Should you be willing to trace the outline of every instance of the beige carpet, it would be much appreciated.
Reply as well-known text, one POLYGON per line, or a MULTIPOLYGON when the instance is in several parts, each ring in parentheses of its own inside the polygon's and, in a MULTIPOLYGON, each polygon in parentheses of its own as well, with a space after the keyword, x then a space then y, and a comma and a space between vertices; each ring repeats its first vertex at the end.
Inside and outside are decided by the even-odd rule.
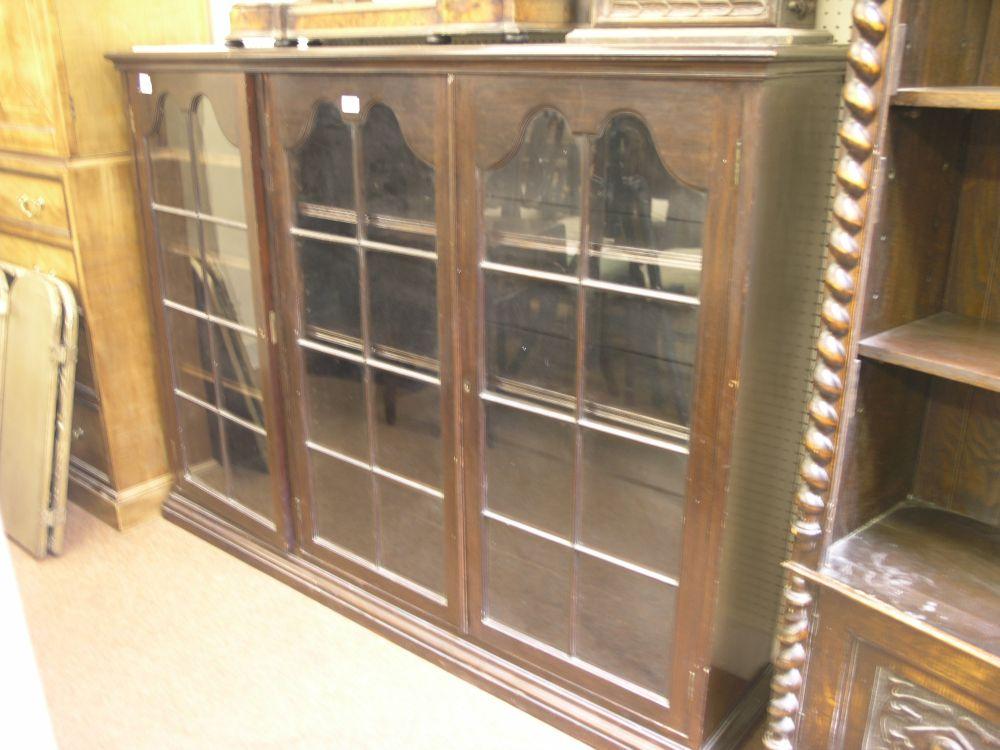
POLYGON ((57 738, 61 749, 230 748, 477 748, 558 750, 584 747, 558 731, 385 640, 159 518, 120 535, 71 504, 64 555, 40 563, 12 544, 12 554, 57 738))

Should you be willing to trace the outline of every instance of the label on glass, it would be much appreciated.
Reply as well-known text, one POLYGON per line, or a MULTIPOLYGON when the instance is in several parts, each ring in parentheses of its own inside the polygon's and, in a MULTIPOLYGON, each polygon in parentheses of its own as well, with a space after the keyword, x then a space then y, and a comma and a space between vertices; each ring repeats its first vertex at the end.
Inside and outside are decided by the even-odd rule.
POLYGON ((345 114, 356 114, 360 113, 360 97, 353 95, 341 95, 341 111, 345 114))

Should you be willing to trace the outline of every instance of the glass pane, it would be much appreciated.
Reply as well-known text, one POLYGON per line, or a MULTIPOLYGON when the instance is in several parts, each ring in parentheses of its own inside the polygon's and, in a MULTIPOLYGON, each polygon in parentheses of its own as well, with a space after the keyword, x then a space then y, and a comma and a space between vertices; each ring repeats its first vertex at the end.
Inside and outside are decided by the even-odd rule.
POLYGON ((573 137, 565 120, 557 111, 547 109, 536 113, 527 124, 524 139, 517 152, 502 166, 486 175, 484 215, 487 239, 487 258, 492 261, 523 266, 550 272, 575 274, 580 241, 580 147, 573 137))
POLYGON ((590 430, 583 430, 583 454, 581 542, 594 549, 676 578, 680 571, 687 459, 685 455, 590 430))
POLYGON ((578 597, 576 640, 576 656, 606 671, 663 696, 669 696, 669 679, 676 606, 676 592, 674 587, 586 555, 580 555, 578 561, 578 597))
POLYGON ((208 487, 221 495, 227 495, 227 485, 221 438, 220 418, 215 414, 182 398, 176 397, 175 402, 177 410, 185 472, 199 483, 208 487))
POLYGON ((316 338, 353 348, 361 348, 361 337, 358 253, 356 247, 303 239, 298 239, 297 244, 304 294, 304 319, 308 334, 316 338))
POLYGON ((260 346, 262 341, 255 335, 250 335, 225 327, 213 324, 213 337, 215 342, 219 376, 222 389, 222 407, 231 414, 261 427, 265 427, 262 400, 260 346))
POLYGON ((442 459, 439 386, 381 371, 374 371, 376 427, 376 464, 389 471, 438 489, 442 488, 442 459))
POLYGON ((435 370, 438 353, 436 288, 436 265, 435 261, 371 251, 367 255, 371 295, 372 346, 377 356, 407 365, 435 370))
POLYGON ((174 386, 186 393, 214 406, 216 402, 209 328, 206 320, 167 308, 165 312, 167 324, 168 344, 170 350, 174 376, 174 386))
POLYGON ((202 228, 210 287, 210 312, 218 316, 251 328, 256 328, 255 299, 251 270, 247 231, 202 221, 202 228))
POLYGON ((372 484, 370 472, 313 450, 308 450, 311 473, 314 534, 371 562, 375 562, 375 527, 371 492, 372 484))
POLYGON ((147 140, 150 163, 153 198, 155 202, 177 208, 195 211, 196 205, 191 166, 191 156, 187 114, 181 108, 176 98, 166 94, 161 100, 160 118, 155 131, 147 140))
POLYGON ((668 424, 687 426, 690 422, 693 371, 697 338, 697 307, 596 290, 587 290, 586 410, 606 418, 627 422, 654 430, 669 429, 668 424))
POLYGON ((568 653, 570 645, 570 604, 573 554, 571 549, 493 521, 487 521, 487 576, 486 609, 490 619, 568 653))
MULTIPOLYGON (((241 222, 246 222, 240 150, 237 145, 232 143, 220 127, 212 102, 206 96, 198 98, 194 120, 194 132, 198 165, 199 208, 202 213, 241 222)), ((235 112, 222 112, 223 116, 229 119, 235 117, 235 112)))
POLYGON ((442 500, 386 479, 379 478, 382 566, 409 579, 426 588, 443 595, 445 591, 444 556, 444 524, 442 500))
POLYGON ((484 402, 486 425, 485 450, 487 507, 506 516, 568 539, 572 536, 572 490, 575 441, 575 425, 494 404, 484 402))
POLYGON ((273 519, 273 509, 269 466, 267 452, 267 437, 226 419, 223 423, 225 432, 230 470, 231 483, 229 495, 239 503, 268 519, 273 519))
POLYGON ((707 193, 683 185, 666 170, 660 159, 648 130, 639 118, 629 113, 615 116, 595 143, 591 201, 591 276, 605 281, 696 296, 700 287, 703 227, 707 208, 707 193))
POLYGON ((198 221, 160 212, 155 212, 154 217, 162 262, 164 298, 186 306, 204 311, 206 303, 203 282, 198 221))
POLYGON ((362 127, 363 173, 366 208, 368 216, 367 237, 372 240, 429 250, 435 250, 435 197, 433 168, 419 159, 408 146, 401 131, 395 115, 390 108, 382 104, 375 104, 368 113, 362 127))
POLYGON ((560 284, 489 272, 486 276, 486 365, 489 388, 517 396, 537 399, 553 405, 571 408, 574 402, 576 363, 576 289, 560 284))
POLYGON ((340 111, 331 103, 321 101, 316 108, 311 131, 301 146, 290 154, 290 171, 295 181, 293 192, 296 201, 297 223, 298 227, 352 237, 356 237, 356 223, 353 172, 352 141, 349 127, 342 121, 340 111))
POLYGON ((302 348, 306 385, 306 406, 308 435, 310 440, 330 449, 367 462, 369 458, 369 451, 363 380, 363 365, 302 348))

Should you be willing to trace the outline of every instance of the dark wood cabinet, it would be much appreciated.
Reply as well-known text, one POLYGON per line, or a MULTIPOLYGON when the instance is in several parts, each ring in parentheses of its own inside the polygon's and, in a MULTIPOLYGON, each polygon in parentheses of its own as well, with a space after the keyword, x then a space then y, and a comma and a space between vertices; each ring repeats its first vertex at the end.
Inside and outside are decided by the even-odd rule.
POLYGON ((759 715, 766 689, 789 502, 770 485, 793 482, 818 301, 819 267, 841 64, 835 47, 580 52, 567 45, 517 49, 334 49, 293 52, 121 55, 137 126, 139 165, 154 256, 165 360, 171 362, 177 485, 165 512, 189 528, 454 671, 595 743, 619 746, 730 747, 759 715), (761 456, 761 439, 777 448, 761 456))

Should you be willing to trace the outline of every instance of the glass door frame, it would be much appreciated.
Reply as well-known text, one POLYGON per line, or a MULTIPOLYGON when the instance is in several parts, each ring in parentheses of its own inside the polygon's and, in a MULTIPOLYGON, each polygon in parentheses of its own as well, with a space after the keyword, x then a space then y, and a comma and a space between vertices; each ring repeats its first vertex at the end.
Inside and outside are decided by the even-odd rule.
MULTIPOLYGON (((737 207, 736 168, 742 97, 736 84, 674 80, 667 88, 655 80, 545 76, 524 77, 512 76, 458 76, 457 121, 463 137, 458 145, 459 247, 462 347, 463 415, 469 626, 472 637, 530 668, 543 670, 552 678, 659 731, 682 737, 699 736, 711 647, 710 640, 727 472, 716 470, 716 462, 728 460, 732 432, 718 429, 731 422, 735 408, 738 359, 742 297, 735 288, 745 264, 736 241, 737 207), (480 264, 486 259, 484 211, 485 173, 505 162, 523 142, 530 117, 544 109, 555 109, 568 123, 574 136, 596 138, 613 115, 636 113, 650 128, 655 144, 674 126, 687 146, 672 149, 688 174, 700 172, 699 188, 709 191, 708 210, 704 223, 703 262, 686 486, 681 568, 676 603, 676 623, 668 702, 655 701, 575 664, 567 657, 533 646, 499 628, 484 624, 486 531, 482 515, 485 504, 485 428, 483 391, 486 387, 485 354, 485 273, 480 264), (485 132, 482 123, 489 121, 491 132, 485 132)), ((589 148, 581 156, 581 221, 587 226, 591 156, 589 148)), ((584 227, 580 243, 582 264, 587 231, 584 227)))
MULTIPOLYGON (((163 403, 169 457, 176 481, 173 491, 205 508, 216 516, 279 549, 289 549, 291 531, 285 463, 284 432, 275 366, 276 361, 270 323, 273 308, 270 279, 270 259, 259 156, 259 137, 251 113, 255 111, 255 93, 249 77, 240 73, 221 72, 161 71, 154 68, 147 72, 127 71, 125 75, 134 133, 137 178, 140 189, 141 215, 147 250, 147 265, 155 298, 151 300, 159 348, 163 403), (241 511, 242 506, 186 478, 183 438, 175 402, 174 377, 165 299, 165 284, 156 225, 150 155, 147 140, 159 125, 162 102, 167 95, 184 104, 182 110, 191 119, 201 98, 211 102, 220 128, 231 143, 235 139, 240 155, 240 172, 253 302, 254 326, 260 360, 262 401, 273 520, 241 511)), ((192 126, 188 128, 192 183, 198 181, 192 126)), ((196 211, 184 220, 203 221, 196 211)), ((213 316, 202 314, 198 318, 211 323, 213 316)), ((226 419, 216 407, 210 411, 221 419, 226 419)))
MULTIPOLYGON (((350 580, 377 595, 453 630, 463 630, 465 605, 460 488, 457 358, 457 334, 454 324, 455 269, 452 211, 453 168, 450 131, 439 126, 449 121, 446 76, 389 71, 368 74, 326 68, 321 72, 272 73, 262 76, 263 117, 267 143, 269 204, 272 214, 272 241, 279 259, 273 284, 283 304, 278 306, 283 386, 296 403, 288 404, 289 471, 295 509, 296 551, 305 560, 350 580), (444 532, 445 597, 432 599, 405 578, 317 541, 310 476, 304 369, 298 343, 306 329, 302 308, 306 296, 296 257, 295 214, 290 151, 308 137, 318 106, 325 102, 340 111, 343 97, 357 97, 358 113, 342 112, 341 119, 357 134, 369 110, 379 103, 387 106, 395 115, 410 151, 434 167, 437 274, 436 279, 439 368, 444 532), (418 126, 425 130, 420 154, 409 137, 418 126), (425 123, 414 125, 415 111, 425 116, 425 123)), ((365 214, 360 180, 362 155, 357 135, 352 140, 356 216, 359 222, 365 214)), ((359 357, 362 366, 370 366, 364 355, 359 357)))

